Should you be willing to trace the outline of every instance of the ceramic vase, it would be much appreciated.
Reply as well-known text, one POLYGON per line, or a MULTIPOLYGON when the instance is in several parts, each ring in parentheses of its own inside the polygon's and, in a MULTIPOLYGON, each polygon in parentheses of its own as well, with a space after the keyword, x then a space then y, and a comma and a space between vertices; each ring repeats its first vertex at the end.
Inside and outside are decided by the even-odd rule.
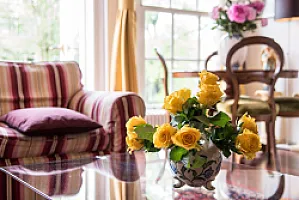
POLYGON ((209 190, 215 189, 211 184, 215 179, 219 172, 221 167, 222 157, 220 152, 216 146, 211 142, 207 143, 209 144, 203 146, 203 148, 192 155, 189 155, 190 161, 187 159, 183 159, 182 161, 176 162, 170 160, 170 164, 171 170, 174 175, 175 179, 177 179, 178 183, 174 185, 175 188, 179 188, 185 185, 185 184, 192 187, 204 187, 209 190), (207 159, 205 163, 201 167, 197 168, 188 168, 188 162, 190 162, 191 166, 194 161, 196 156, 200 156, 207 159))
MULTIPOLYGON (((242 37, 239 35, 230 36, 227 34, 226 34, 221 38, 218 52, 220 61, 220 63, 222 66, 226 66, 226 61, 227 55, 230 49, 236 44, 241 41, 242 37)), ((233 68, 236 69, 238 69, 243 66, 246 60, 248 49, 247 47, 242 47, 244 48, 240 49, 233 55, 231 63, 233 68)))

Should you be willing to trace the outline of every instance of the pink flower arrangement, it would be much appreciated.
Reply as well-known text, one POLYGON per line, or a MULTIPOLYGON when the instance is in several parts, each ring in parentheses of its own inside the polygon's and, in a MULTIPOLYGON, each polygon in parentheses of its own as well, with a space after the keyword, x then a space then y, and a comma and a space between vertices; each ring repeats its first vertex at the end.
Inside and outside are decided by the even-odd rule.
POLYGON ((265 4, 264 3, 259 1, 254 1, 256 2, 252 2, 252 3, 248 5, 253 8, 258 12, 256 13, 261 14, 265 6, 265 4))
POLYGON ((227 0, 226 6, 224 7, 214 7, 214 8, 211 14, 213 19, 216 20, 216 24, 218 24, 213 28, 219 28, 224 31, 229 32, 230 36, 239 35, 237 36, 242 36, 242 32, 250 30, 252 31, 256 29, 257 27, 256 23, 255 23, 258 19, 258 17, 262 14, 264 7, 264 3, 258 0, 257 0, 253 2, 247 1, 249 2, 245 4, 243 3, 237 3, 233 4, 231 0, 227 0))

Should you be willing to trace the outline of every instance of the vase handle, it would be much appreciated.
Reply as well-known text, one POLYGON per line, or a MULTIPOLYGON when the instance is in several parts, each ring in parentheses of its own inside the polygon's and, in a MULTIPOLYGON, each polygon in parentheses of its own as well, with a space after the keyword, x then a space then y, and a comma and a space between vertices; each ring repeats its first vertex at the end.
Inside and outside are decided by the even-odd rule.
POLYGON ((173 178, 178 181, 177 183, 173 184, 173 187, 176 188, 180 188, 184 186, 185 184, 185 183, 176 177, 173 178))
POLYGON ((212 181, 208 181, 204 187, 208 190, 213 190, 216 188, 212 185, 212 181))

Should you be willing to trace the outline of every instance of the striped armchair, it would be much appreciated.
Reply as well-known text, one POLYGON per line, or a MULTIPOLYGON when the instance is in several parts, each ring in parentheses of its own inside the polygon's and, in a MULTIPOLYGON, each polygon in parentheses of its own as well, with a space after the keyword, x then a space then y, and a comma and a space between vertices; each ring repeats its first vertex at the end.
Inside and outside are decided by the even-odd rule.
POLYGON ((125 140, 126 132, 125 123, 131 116, 138 115, 145 116, 145 105, 143 100, 136 94, 129 92, 95 92, 85 91, 81 82, 81 73, 78 64, 74 62, 54 62, 28 63, 0 62, 0 117, 10 111, 17 109, 37 107, 59 107, 71 109, 78 111, 90 117, 95 120, 103 126, 103 128, 88 132, 74 135, 66 133, 62 136, 38 136, 32 137, 26 136, 16 130, 9 127, 4 123, 0 123, 0 165, 8 165, 22 163, 30 163, 38 161, 46 161, 53 157, 62 156, 65 158, 72 156, 103 154, 111 152, 124 152, 126 147, 125 140))

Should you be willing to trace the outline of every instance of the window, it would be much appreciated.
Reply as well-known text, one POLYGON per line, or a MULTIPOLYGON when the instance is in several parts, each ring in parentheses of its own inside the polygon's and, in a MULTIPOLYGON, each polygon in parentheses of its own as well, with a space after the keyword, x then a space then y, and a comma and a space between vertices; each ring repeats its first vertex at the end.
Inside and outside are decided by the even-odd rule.
MULTIPOLYGON (((61 57, 70 57, 79 62, 78 53, 78 25, 72 27, 72 33, 68 32, 70 39, 68 44, 63 44, 61 31, 65 31, 63 26, 63 18, 66 16, 65 12, 69 15, 74 14, 67 11, 67 13, 62 1, 56 0, 43 0, 39 1, 27 0, 16 0, 12 1, 4 0, 0 0, 0 49, 0 59, 3 60, 26 61, 55 60, 60 60, 61 57)), ((75 0, 72 4, 76 7, 79 0, 75 0)), ((71 16, 76 18, 76 15, 71 16)))
POLYGON ((144 83, 141 83, 141 88, 144 88, 142 92, 146 102, 151 105, 162 103, 165 95, 163 87, 163 69, 159 60, 154 51, 156 47, 165 58, 169 73, 169 92, 185 87, 191 88, 195 93, 198 85, 198 79, 189 79, 180 78, 172 79, 171 74, 174 71, 193 71, 203 69, 206 57, 217 49, 217 44, 214 44, 215 31, 210 30, 214 23, 209 16, 209 12, 218 4, 218 0, 153 0, 140 0, 137 9, 138 37, 138 53, 140 54, 138 62, 144 75, 144 83))
POLYGON ((104 10, 106 1, 90 0, 0 0, 0 60, 23 61, 54 61, 73 60, 79 63, 83 76, 83 84, 89 89, 105 89, 104 73, 105 69, 104 49, 105 51, 104 26, 104 10), (99 67, 96 70, 95 66, 99 67))

